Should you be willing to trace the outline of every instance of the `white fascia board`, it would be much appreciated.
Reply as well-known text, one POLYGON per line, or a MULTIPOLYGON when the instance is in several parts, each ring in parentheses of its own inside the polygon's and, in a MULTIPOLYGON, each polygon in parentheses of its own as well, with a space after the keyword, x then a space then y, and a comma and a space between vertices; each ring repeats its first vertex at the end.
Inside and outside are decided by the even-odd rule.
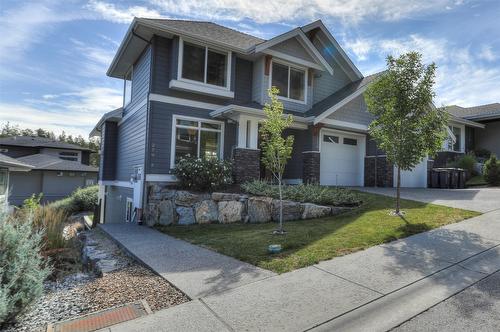
POLYGON ((483 124, 468 120, 456 117, 454 117, 450 119, 449 120, 450 123, 454 123, 466 125, 472 127, 474 127, 484 129, 485 127, 485 125, 483 124))
POLYGON ((262 53, 270 55, 289 62, 301 65, 307 67, 317 69, 323 71, 326 69, 324 67, 312 62, 299 58, 277 51, 271 49, 267 49, 263 51, 262 52, 262 53))
POLYGON ((169 88, 182 91, 193 92, 205 95, 226 98, 230 98, 228 99, 234 98, 234 92, 226 88, 219 88, 215 86, 211 86, 207 84, 190 82, 184 79, 179 79, 177 80, 171 80, 169 84, 169 88))
POLYGON ((316 48, 300 28, 296 28, 285 33, 260 44, 255 47, 255 53, 259 52, 263 53, 271 47, 283 42, 287 40, 295 37, 299 37, 299 42, 310 55, 317 61, 318 65, 320 65, 325 69, 333 76, 333 69, 323 56, 319 52, 316 48))
POLYGON ((307 32, 316 28, 320 28, 324 33, 332 44, 336 47, 343 59, 348 63, 350 67, 355 73, 359 79, 363 78, 362 74, 359 70, 354 64, 348 56, 340 45, 326 27, 321 20, 318 20, 302 27, 303 32, 307 32))
POLYGON ((338 103, 326 110, 315 118, 314 123, 315 124, 322 122, 329 116, 348 103, 366 91, 367 85, 365 85, 352 94, 342 100, 338 103))
POLYGON ((169 174, 146 174, 145 179, 148 182, 176 182, 178 181, 175 175, 169 174))
POLYGON ((358 124, 350 122, 337 120, 329 119, 324 119, 324 120, 320 122, 324 123, 324 124, 336 126, 344 128, 349 129, 359 130, 364 132, 368 131, 368 126, 366 125, 358 124))
POLYGON ((107 76, 109 76, 116 66, 118 60, 122 55, 123 52, 133 36, 132 32, 135 28, 137 24, 138 20, 135 16, 127 31, 125 37, 122 41, 117 51, 114 56, 112 61, 106 73, 107 76))

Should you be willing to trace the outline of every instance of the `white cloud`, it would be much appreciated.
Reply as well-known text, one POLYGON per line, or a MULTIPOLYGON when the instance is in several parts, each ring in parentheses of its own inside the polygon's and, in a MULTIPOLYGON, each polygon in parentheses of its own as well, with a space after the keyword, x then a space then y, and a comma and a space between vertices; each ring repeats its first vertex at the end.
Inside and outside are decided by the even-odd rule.
POLYGON ((494 61, 497 59, 497 55, 492 51, 492 47, 489 45, 483 45, 481 48, 479 55, 479 59, 480 58, 487 61, 494 61))
POLYGON ((93 127, 104 113, 120 107, 122 102, 122 96, 121 91, 114 89, 103 87, 88 87, 75 91, 56 94, 51 94, 43 95, 41 99, 27 99, 20 103, 0 103, 0 119, 4 122, 10 121, 13 124, 18 124, 22 127, 33 128, 43 128, 59 133, 63 130, 69 134, 87 136, 93 127))
POLYGON ((92 0, 87 4, 86 8, 95 12, 99 14, 101 18, 110 21, 117 23, 122 23, 129 24, 135 16, 138 17, 146 17, 150 18, 161 17, 160 13, 156 10, 152 9, 142 6, 133 6, 125 8, 119 8, 113 4, 102 1, 92 0))

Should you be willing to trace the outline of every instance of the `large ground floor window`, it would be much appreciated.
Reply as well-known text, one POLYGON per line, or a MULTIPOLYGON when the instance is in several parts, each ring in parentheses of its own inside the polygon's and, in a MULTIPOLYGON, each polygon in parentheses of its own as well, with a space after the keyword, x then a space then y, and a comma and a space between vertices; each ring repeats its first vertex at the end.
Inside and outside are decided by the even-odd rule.
POLYGON ((222 122, 186 117, 180 117, 174 116, 174 128, 175 136, 173 150, 173 159, 172 168, 177 163, 180 158, 187 158, 191 157, 207 159, 212 158, 222 158, 222 146, 223 126, 222 122))

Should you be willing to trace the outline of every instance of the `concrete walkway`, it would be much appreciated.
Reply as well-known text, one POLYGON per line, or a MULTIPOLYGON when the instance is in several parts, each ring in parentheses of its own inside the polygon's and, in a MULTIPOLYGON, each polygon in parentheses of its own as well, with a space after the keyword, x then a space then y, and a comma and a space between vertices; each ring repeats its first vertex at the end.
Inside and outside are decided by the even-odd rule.
MULTIPOLYGON (((240 268, 229 268, 229 275, 233 275, 237 270, 244 271, 241 277, 230 277, 231 282, 208 291, 202 286, 200 291, 193 291, 196 280, 205 280, 204 271, 222 271, 226 257, 221 255, 212 256, 202 249, 151 230, 142 231, 130 234, 114 225, 102 228, 124 243, 136 255, 149 257, 149 266, 158 271, 157 266, 163 267, 159 272, 182 290, 192 294, 193 301, 171 308, 159 311, 146 317, 111 327, 109 331, 241 331, 303 331, 307 330, 330 331, 386 331, 401 324, 422 312, 500 270, 500 211, 495 211, 460 223, 447 226, 369 249, 280 275, 276 275, 256 268, 251 269, 241 262, 240 268), (163 264, 154 263, 155 258, 179 254, 186 250, 195 257, 210 257, 197 277, 196 269, 190 269, 183 273, 180 266, 173 267, 168 265, 173 258, 162 258, 163 264), (154 241, 160 241, 164 245, 153 245, 154 241), (135 242, 138 236, 140 244, 126 244, 135 242), (184 278, 190 282, 181 283, 184 278), (218 266, 211 269, 210 264, 218 266), (197 296, 193 294, 210 294, 197 296)), ((184 254, 187 266, 192 266, 197 259, 184 254)), ((184 265, 181 259, 174 259, 177 264, 184 265)))
MULTIPOLYGON (((464 209, 485 213, 500 209, 500 188, 478 188, 456 189, 442 189, 420 188, 401 188, 401 197, 406 199, 464 209)), ((396 188, 355 187, 354 189, 358 190, 392 197, 396 196, 396 188)))

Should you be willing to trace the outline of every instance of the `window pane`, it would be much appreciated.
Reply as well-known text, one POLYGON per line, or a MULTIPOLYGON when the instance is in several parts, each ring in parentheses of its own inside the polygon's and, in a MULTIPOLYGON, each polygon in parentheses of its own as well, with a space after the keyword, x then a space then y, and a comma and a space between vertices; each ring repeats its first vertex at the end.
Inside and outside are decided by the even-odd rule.
POLYGON ((207 83, 216 85, 221 86, 226 86, 226 55, 208 50, 207 63, 207 83))
POLYGON ((200 144, 200 158, 209 159, 214 158, 218 158, 219 154, 219 149, 220 145, 219 143, 220 137, 220 133, 217 132, 201 131, 200 144))
POLYGON ((324 142, 333 143, 339 143, 339 137, 337 136, 328 135, 324 135, 323 138, 324 142))
MULTIPOLYGON (((0 170, 0 195, 5 195, 7 187, 7 172, 3 170, 0 170)), ((0 207, 1 209, 1 205, 0 207)))
POLYGON ((124 86, 124 106, 126 106, 131 101, 132 83, 130 77, 127 79, 125 79, 124 86))
POLYGON ((193 121, 181 119, 177 119, 176 124, 177 122, 177 125, 187 126, 194 127, 198 127, 198 123, 197 121, 193 121))
POLYGON ((274 63, 273 61, 272 68, 272 85, 278 88, 279 89, 279 93, 278 95, 282 96, 287 97, 288 91, 288 67, 280 64, 278 63, 274 63))
POLYGON ((305 75, 304 71, 296 70, 291 68, 290 71, 290 96, 288 96, 292 99, 300 100, 304 100, 305 92, 305 75))
POLYGON ((221 128, 220 124, 210 123, 202 123, 201 126, 202 128, 206 128, 211 129, 220 130, 221 128))
POLYGON ((353 145, 353 146, 357 145, 357 141, 356 139, 348 138, 344 138, 343 141, 344 144, 349 145, 353 145))
POLYGON ((454 134, 456 138, 456 142, 453 145, 453 150, 456 151, 461 151, 461 129, 457 127, 452 127, 453 134, 454 134))
POLYGON ((182 77, 184 78, 202 82, 204 81, 205 52, 205 48, 192 45, 184 43, 183 56, 183 60, 182 77))
POLYGON ((181 157, 187 158, 190 157, 197 157, 198 132, 198 130, 196 129, 176 128, 176 134, 175 157, 175 162, 178 162, 181 157))

